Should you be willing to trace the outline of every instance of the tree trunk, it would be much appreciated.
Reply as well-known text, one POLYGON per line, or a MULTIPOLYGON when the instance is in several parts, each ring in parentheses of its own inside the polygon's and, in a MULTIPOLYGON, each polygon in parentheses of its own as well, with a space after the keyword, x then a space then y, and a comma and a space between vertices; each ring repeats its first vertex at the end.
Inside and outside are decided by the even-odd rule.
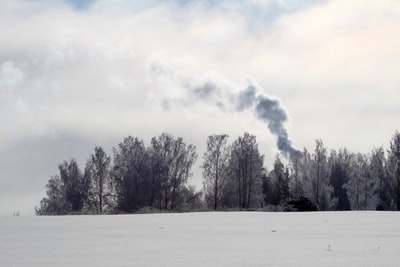
POLYGON ((217 154, 216 162, 215 173, 215 179, 214 196, 214 210, 217 210, 218 202, 218 193, 219 171, 219 155, 217 154))
MULTIPOLYGON (((247 204, 247 208, 250 208, 251 197, 252 181, 252 163, 253 165, 252 158, 252 154, 250 156, 249 169, 248 173, 249 177, 248 185, 248 189, 247 204)), ((250 152, 252 153, 252 151, 250 152)))
POLYGON ((320 206, 319 197, 320 178, 320 157, 321 156, 317 155, 318 159, 317 157, 317 169, 316 186, 316 203, 318 207, 320 206))
MULTIPOLYGON (((396 167, 397 171, 397 210, 400 210, 400 140, 399 140, 400 138, 397 138, 398 139, 396 143, 397 145, 396 159, 397 161, 396 167)), ((398 136, 399 137, 400 137, 400 135, 398 136)))
MULTIPOLYGON (((218 194, 218 178, 216 177, 215 181, 214 196, 214 210, 217 210, 218 194)), ((216 176, 218 176, 217 174, 216 176)))

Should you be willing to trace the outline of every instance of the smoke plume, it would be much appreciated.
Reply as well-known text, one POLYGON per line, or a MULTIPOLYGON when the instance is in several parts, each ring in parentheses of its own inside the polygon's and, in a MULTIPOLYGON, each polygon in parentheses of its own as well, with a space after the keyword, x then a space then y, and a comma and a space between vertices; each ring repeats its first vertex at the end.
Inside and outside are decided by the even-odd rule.
POLYGON ((170 108, 177 104, 188 106, 201 102, 218 107, 221 111, 228 112, 241 112, 247 110, 254 111, 256 117, 260 120, 267 124, 269 130, 277 139, 277 147, 286 158, 292 159, 301 157, 302 152, 293 145, 285 126, 288 116, 285 110, 281 105, 279 99, 269 96, 251 79, 247 79, 246 85, 243 90, 236 84, 208 77, 195 79, 189 75, 177 74, 178 72, 171 69, 165 69, 167 65, 153 62, 150 68, 150 73, 160 84, 164 92, 168 89, 177 91, 177 88, 184 89, 183 92, 175 93, 172 96, 164 95, 162 100, 164 107, 170 108))
POLYGON ((249 79, 247 88, 243 90, 238 94, 237 111, 241 111, 249 108, 253 109, 257 118, 266 123, 271 133, 277 137, 277 146, 284 156, 293 159, 301 156, 302 155, 301 151, 294 147, 291 140, 290 140, 288 132, 284 125, 284 124, 288 119, 286 112, 280 103, 278 99, 275 99, 265 94, 259 93, 256 91, 261 91, 253 81, 249 79))

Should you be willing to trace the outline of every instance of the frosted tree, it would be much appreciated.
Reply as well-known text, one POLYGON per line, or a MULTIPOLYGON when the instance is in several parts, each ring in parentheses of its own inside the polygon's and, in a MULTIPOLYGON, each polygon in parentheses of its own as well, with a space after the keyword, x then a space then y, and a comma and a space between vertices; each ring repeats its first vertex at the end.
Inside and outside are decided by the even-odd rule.
POLYGON ((89 184, 89 180, 84 176, 79 168, 77 161, 75 159, 71 159, 69 162, 65 161, 59 165, 60 177, 62 182, 64 186, 65 194, 65 199, 70 207, 72 212, 80 212, 83 208, 88 196, 89 184))
POLYGON ((372 150, 370 158, 370 176, 373 180, 377 181, 377 192, 378 196, 377 203, 377 209, 390 209, 390 197, 388 193, 388 185, 387 180, 385 174, 385 160, 386 162, 384 150, 381 146, 372 150))
POLYGON ((336 210, 349 210, 351 209, 347 194, 347 190, 345 186, 348 182, 350 177, 351 167, 351 161, 353 157, 353 154, 348 152, 346 149, 340 149, 338 153, 334 150, 331 151, 328 162, 329 162, 330 174, 330 183, 333 187, 333 193, 337 200, 337 205, 336 210))
POLYGON ((210 135, 207 140, 207 147, 206 151, 203 156, 203 164, 200 166, 203 170, 204 187, 206 202, 212 205, 215 211, 220 205, 221 199, 224 192, 227 181, 229 169, 230 148, 227 144, 228 135, 224 134, 219 135, 210 135))
POLYGON ((379 200, 379 192, 380 184, 379 186, 380 180, 379 182, 380 177, 375 175, 373 170, 372 167, 372 159, 370 155, 366 155, 367 161, 368 167, 367 165, 367 170, 365 174, 365 177, 363 189, 363 195, 364 193, 363 199, 364 203, 363 204, 363 208, 367 210, 375 210, 377 207, 380 201, 379 200))
POLYGON ((232 193, 236 195, 236 200, 238 208, 248 208, 260 206, 262 201, 261 191, 262 185, 263 157, 259 152, 255 136, 248 133, 243 134, 245 135, 239 137, 232 145, 231 157, 229 166, 231 175, 231 181, 230 179, 232 193))
POLYGON ((388 181, 388 187, 391 198, 392 206, 399 210, 400 210, 400 134, 397 130, 390 141, 390 148, 388 152, 388 158, 386 166, 386 173, 388 181))
POLYGON ((273 184, 271 176, 272 176, 272 172, 267 172, 269 171, 265 169, 262 174, 262 192, 264 199, 264 204, 267 205, 277 205, 279 204, 277 200, 276 193, 276 188, 275 184, 273 184))
POLYGON ((152 171, 152 181, 153 185, 159 184, 160 188, 160 208, 173 210, 178 208, 183 204, 184 200, 182 194, 187 188, 184 188, 191 174, 191 168, 197 158, 196 147, 191 144, 187 145, 181 137, 175 139, 171 134, 163 133, 157 138, 152 139, 152 161, 151 165, 152 171))
POLYGON ((323 144, 322 140, 316 140, 316 147, 313 156, 312 168, 311 179, 312 191, 313 199, 317 205, 319 209, 323 210, 327 210, 331 209, 336 206, 337 201, 333 196, 333 188, 329 182, 329 171, 327 157, 327 153, 326 149, 323 144))
POLYGON ((43 198, 40 203, 40 207, 36 209, 36 214, 41 215, 58 215, 67 214, 71 208, 66 204, 65 193, 65 189, 63 183, 58 175, 53 175, 48 181, 46 188, 47 188, 46 193, 47 197, 43 198))
MULTIPOLYGON (((189 177, 192 175, 191 170, 192 165, 194 164, 197 158, 196 148, 193 144, 186 145, 181 137, 173 140, 171 153, 168 159, 169 165, 168 179, 168 183, 169 187, 165 193, 170 196, 170 209, 172 210, 179 207, 184 201, 181 198, 181 191, 187 183, 189 177)), ((166 207, 168 207, 168 202, 166 202, 166 207)))
POLYGON ((118 145, 118 148, 114 148, 114 165, 112 170, 117 196, 117 200, 118 208, 125 212, 130 212, 135 211, 143 207, 147 203, 146 199, 148 196, 146 189, 147 177, 149 173, 148 163, 148 159, 143 141, 131 136, 124 138, 123 142, 118 145))
POLYGON ((46 192, 47 196, 41 200, 40 208, 36 208, 36 213, 41 215, 64 214, 82 212, 88 196, 89 184, 89 180, 84 177, 81 172, 75 159, 71 159, 69 162, 65 161, 59 165, 59 175, 55 175, 50 178, 46 186, 47 190, 46 192))
POLYGON ((290 168, 291 172, 290 179, 290 183, 291 197, 293 198, 297 198, 303 195, 304 193, 303 187, 303 183, 301 177, 301 169, 300 171, 301 165, 301 160, 302 160, 300 156, 295 156, 297 157, 292 157, 290 160, 290 168))
MULTIPOLYGON (((149 206, 156 207, 163 209, 163 199, 162 195, 164 192, 165 196, 168 189, 168 179, 169 167, 168 156, 170 153, 173 139, 168 135, 164 134, 158 137, 153 137, 151 140, 150 146, 147 151, 149 157, 150 173, 149 181, 150 185, 149 196, 149 206)), ((169 201, 165 201, 166 204, 169 201)))
POLYGON ((309 150, 305 149, 304 148, 302 156, 299 161, 299 176, 298 178, 301 183, 301 189, 300 194, 305 197, 306 197, 311 200, 314 201, 313 187, 313 180, 312 182, 314 170, 313 169, 313 164, 312 155, 307 151, 309 150))
POLYGON ((93 155, 91 154, 86 164, 85 172, 85 176, 90 182, 88 200, 89 205, 91 209, 94 209, 97 214, 102 214, 104 210, 107 206, 110 207, 112 198, 112 183, 110 179, 110 162, 111 160, 102 147, 95 147, 93 155))
POLYGON ((365 205, 365 201, 364 197, 365 197, 364 191, 368 189, 365 188, 368 177, 368 164, 365 155, 359 153, 355 155, 355 156, 351 163, 351 172, 349 180, 345 186, 351 206, 352 210, 357 210, 366 209, 365 205))
POLYGON ((288 170, 282 162, 278 154, 276 157, 273 165, 274 167, 271 173, 275 184, 275 188, 276 200, 277 204, 283 204, 288 200, 290 196, 289 179, 289 175, 288 170))

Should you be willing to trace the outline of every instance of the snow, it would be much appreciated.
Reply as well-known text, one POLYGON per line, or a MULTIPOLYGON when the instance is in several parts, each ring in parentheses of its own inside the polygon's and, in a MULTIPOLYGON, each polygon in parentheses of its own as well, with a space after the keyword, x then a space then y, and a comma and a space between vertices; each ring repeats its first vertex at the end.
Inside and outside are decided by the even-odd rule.
POLYGON ((0 266, 231 266, 395 266, 399 264, 400 225, 400 212, 372 212, 330 212, 296 213, 240 212, 215 212, 193 213, 98 216, 40 216, 0 217, 0 266))

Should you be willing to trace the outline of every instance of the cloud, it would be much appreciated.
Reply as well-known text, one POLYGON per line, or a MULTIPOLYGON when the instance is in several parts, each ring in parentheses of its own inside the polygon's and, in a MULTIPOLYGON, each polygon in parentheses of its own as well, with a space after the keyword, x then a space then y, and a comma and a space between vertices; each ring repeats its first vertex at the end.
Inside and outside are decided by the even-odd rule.
POLYGON ((24 72, 21 67, 16 66, 15 62, 11 61, 5 61, 7 62, 3 62, 0 66, 0 87, 10 89, 14 88, 18 86, 23 82, 24 78, 24 72))

